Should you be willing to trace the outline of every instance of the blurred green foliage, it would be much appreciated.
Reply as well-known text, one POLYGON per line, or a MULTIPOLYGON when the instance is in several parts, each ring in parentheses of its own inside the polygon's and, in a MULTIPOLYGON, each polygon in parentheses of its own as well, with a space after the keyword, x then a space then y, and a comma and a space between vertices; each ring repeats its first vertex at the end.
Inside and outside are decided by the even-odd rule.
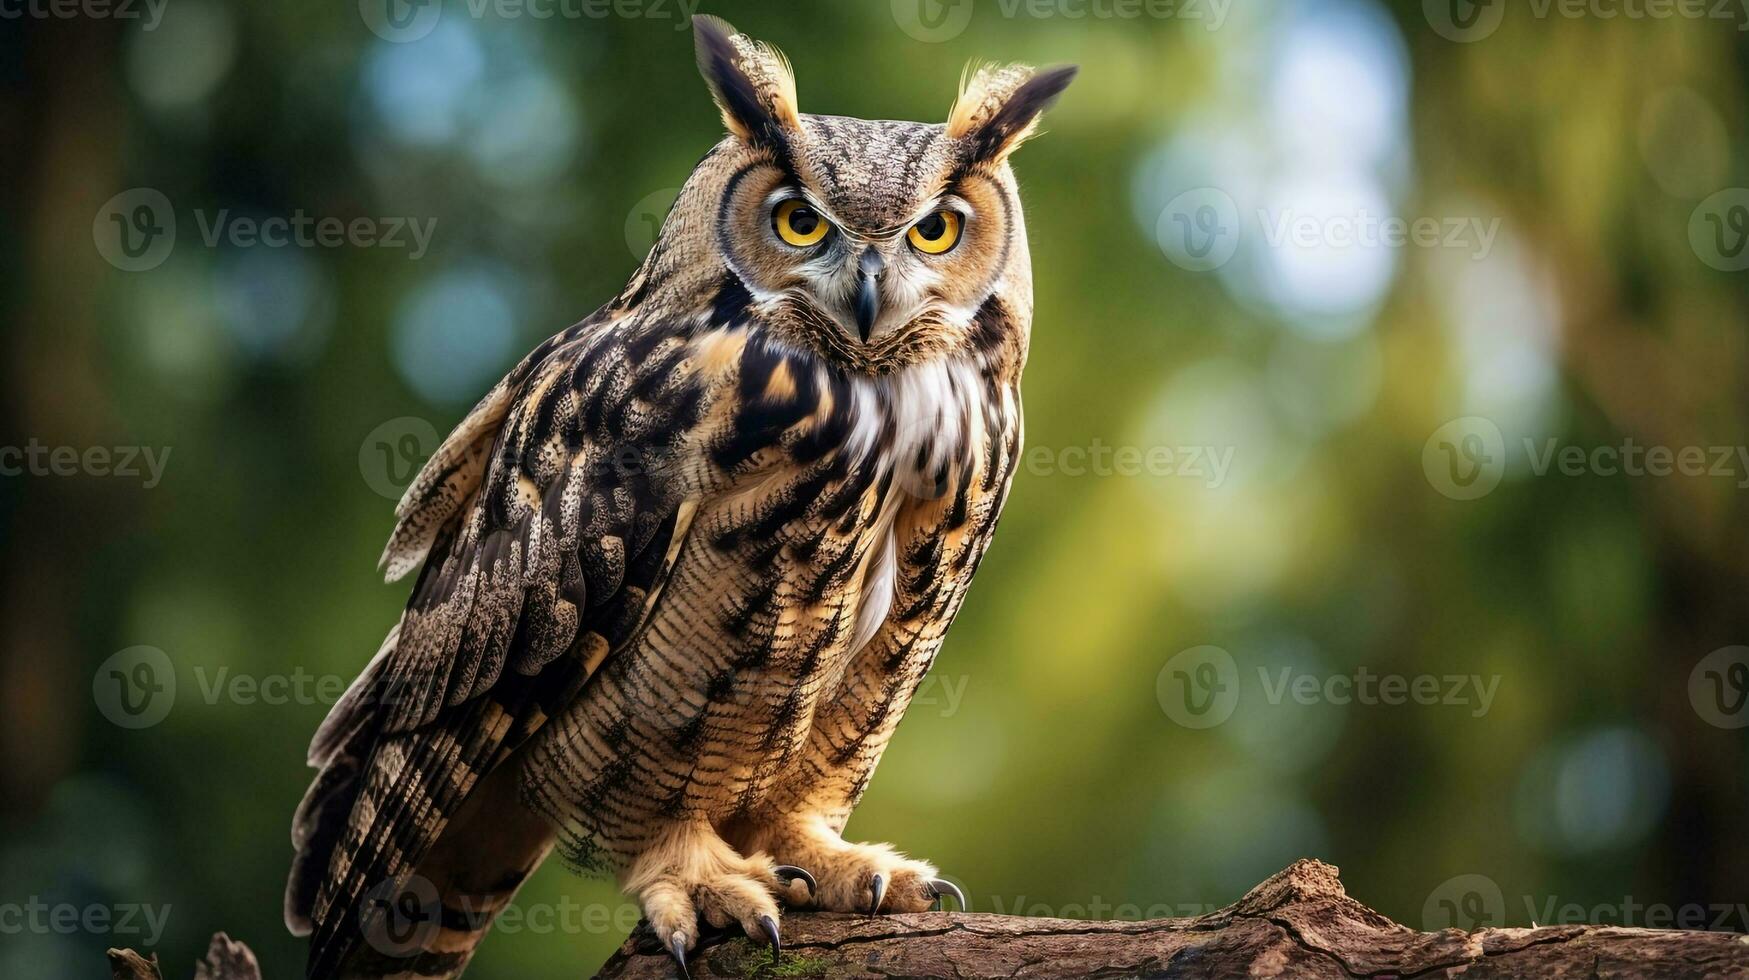
MULTIPOLYGON (((1330 859, 1358 898, 1417 928, 1475 908, 1519 926, 1555 914, 1648 925, 1632 905, 1736 903, 1749 876, 1749 762, 1728 647, 1749 643, 1748 468, 1734 454, 1725 475, 1535 472, 1543 447, 1738 447, 1749 443, 1746 273, 1724 270, 1744 200, 1713 195, 1746 182, 1745 36, 1733 20, 1547 15, 1496 3, 1504 23, 1457 41, 1433 25, 1439 3, 1321 0, 1154 5, 986 0, 759 4, 708 5, 794 60, 804 112, 941 120, 968 59, 1081 63, 1083 74, 1016 162, 1027 206, 1038 305, 1026 389, 1029 454, 994 548, 936 668, 849 829, 938 861, 983 911, 1086 916, 1192 914, 1225 903, 1298 856, 1330 859), (1452 499, 1438 473, 1478 445, 1440 427, 1465 416, 1494 424, 1507 458, 1499 487, 1476 500, 1452 499), (1332 219, 1371 214, 1461 228, 1458 246, 1335 244, 1332 219), (1230 262, 1201 272, 1173 236, 1236 217, 1243 233, 1230 262), (1338 703, 1360 675, 1438 684, 1436 703, 1338 703), (1176 700, 1201 675, 1235 693, 1212 728, 1176 700), (1175 463, 1123 467, 1120 448, 1176 450, 1175 463), (1316 219, 1310 246, 1281 237, 1297 215, 1316 219)), ((0 607, 0 908, 169 906, 157 953, 177 976, 219 928, 253 945, 275 976, 295 975, 304 954, 279 923, 290 814, 308 779, 302 752, 336 686, 360 669, 405 601, 373 568, 410 466, 523 351, 608 298, 633 270, 672 191, 719 135, 677 2, 566 6, 451 4, 415 39, 366 4, 280 5, 168 0, 156 21, 28 16, 0 22, 5 192, 6 447, 152 447, 168 452, 161 479, 23 472, 0 477, 5 592, 0 607), (298 217, 432 222, 430 243, 271 246, 206 235, 224 223, 298 217), (174 665, 174 707, 150 728, 115 725, 102 664, 143 644, 174 665), (175 247, 152 269, 127 272, 104 246, 122 192, 154 188, 175 208, 175 247)), ((594 969, 637 917, 613 886, 548 867, 532 880, 469 976, 575 976, 594 969)), ((104 946, 148 944, 142 933, 33 925, 15 915, 0 950, 5 976, 95 976, 104 946)))

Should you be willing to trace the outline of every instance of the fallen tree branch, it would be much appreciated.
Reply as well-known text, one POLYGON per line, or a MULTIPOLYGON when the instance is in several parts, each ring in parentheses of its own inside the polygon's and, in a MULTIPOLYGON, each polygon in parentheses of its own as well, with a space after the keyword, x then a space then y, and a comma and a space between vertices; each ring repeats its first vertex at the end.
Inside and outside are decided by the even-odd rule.
MULTIPOLYGON (((878 916, 799 912, 784 917, 784 957, 775 967, 768 948, 739 937, 695 952, 689 965, 695 980, 710 978, 914 978, 1066 980, 1093 977, 1280 977, 1295 980, 1386 980, 1461 976, 1466 980, 1565 977, 1647 980, 1739 980, 1749 976, 1749 935, 1588 926, 1420 932, 1398 924, 1347 896, 1333 866, 1304 859, 1264 881, 1231 906, 1196 918, 1106 922, 944 912, 878 916)), ((596 975, 597 980, 673 980, 678 971, 642 925, 596 975)), ((196 973, 196 980, 260 980, 261 973, 250 950, 220 933, 196 973)), ((114 980, 162 980, 155 962, 130 951, 110 950, 114 980)))

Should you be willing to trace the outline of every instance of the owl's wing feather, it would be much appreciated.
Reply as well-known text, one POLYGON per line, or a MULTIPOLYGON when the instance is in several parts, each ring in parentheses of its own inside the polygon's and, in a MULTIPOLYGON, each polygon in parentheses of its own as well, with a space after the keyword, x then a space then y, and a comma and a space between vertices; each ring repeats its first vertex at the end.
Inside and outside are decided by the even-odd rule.
POLYGON ((435 454, 404 497, 383 563, 391 578, 425 563, 401 622, 316 735, 309 761, 323 770, 299 811, 293 835, 300 852, 288 889, 286 918, 295 931, 314 931, 309 975, 327 976, 353 946, 367 924, 358 906, 371 890, 409 874, 478 781, 575 695, 600 660, 635 629, 660 581, 680 508, 676 487, 692 465, 706 396, 706 383, 685 364, 691 331, 681 325, 604 312, 554 337, 517 366, 474 410, 435 454))

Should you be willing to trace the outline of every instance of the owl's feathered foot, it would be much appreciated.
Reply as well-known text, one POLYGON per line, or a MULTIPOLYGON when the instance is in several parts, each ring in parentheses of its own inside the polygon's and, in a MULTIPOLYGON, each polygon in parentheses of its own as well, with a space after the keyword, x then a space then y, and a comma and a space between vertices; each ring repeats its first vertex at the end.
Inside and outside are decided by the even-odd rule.
POLYGON ((958 887, 940 878, 933 864, 907 857, 885 843, 847 843, 821 819, 777 819, 769 823, 757 822, 745 831, 745 848, 772 852, 777 858, 810 868, 818 879, 818 888, 810 889, 807 904, 824 910, 871 914, 925 911, 935 905, 943 895, 952 895, 964 909, 965 901, 958 887))
POLYGON ((811 897, 818 888, 814 876, 802 868, 775 864, 763 853, 739 854, 709 828, 681 823, 659 834, 629 866, 623 877, 623 888, 636 896, 655 935, 676 962, 682 976, 687 976, 686 955, 700 942, 702 929, 724 930, 738 925, 750 938, 762 939, 772 945, 774 957, 781 951, 778 899, 798 898, 792 886, 800 880, 811 897))

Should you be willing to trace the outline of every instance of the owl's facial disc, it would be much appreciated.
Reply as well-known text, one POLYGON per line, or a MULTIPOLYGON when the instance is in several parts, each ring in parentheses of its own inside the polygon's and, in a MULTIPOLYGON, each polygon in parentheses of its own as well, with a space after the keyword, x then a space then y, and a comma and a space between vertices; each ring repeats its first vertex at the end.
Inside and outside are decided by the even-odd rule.
POLYGON ((868 228, 867 206, 841 186, 818 190, 777 164, 754 162, 730 182, 727 204, 719 219, 719 239, 732 269, 755 297, 766 303, 782 301, 805 307, 854 345, 877 346, 922 324, 963 323, 990 292, 1003 261, 1007 209, 1001 187, 979 176, 966 176, 880 220, 880 228, 868 228))

